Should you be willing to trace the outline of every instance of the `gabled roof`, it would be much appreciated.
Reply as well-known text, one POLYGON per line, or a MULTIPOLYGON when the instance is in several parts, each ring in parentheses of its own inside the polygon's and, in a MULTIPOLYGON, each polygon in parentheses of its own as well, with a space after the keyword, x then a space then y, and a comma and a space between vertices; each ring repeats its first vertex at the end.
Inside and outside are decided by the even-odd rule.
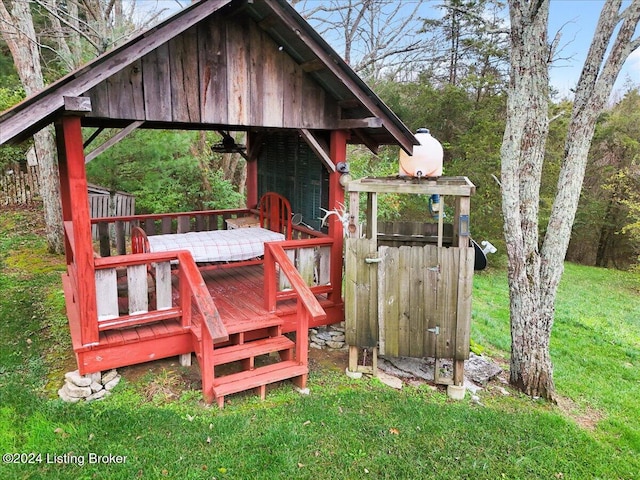
MULTIPOLYGON (((248 17, 295 62, 297 68, 324 90, 326 97, 340 108, 335 120, 335 129, 351 129, 356 143, 364 143, 372 148, 382 144, 397 144, 409 152, 417 142, 412 133, 384 103, 299 14, 284 0, 203 0, 189 6, 150 30, 134 38, 125 44, 97 58, 0 115, 0 144, 21 141, 55 120, 65 109, 65 97, 79 97, 102 85, 167 44, 216 13, 248 17)), ((167 128, 189 128, 185 123, 165 122, 152 122, 149 126, 167 128)), ((108 120, 103 117, 90 124, 97 125, 108 120)), ((201 121, 197 125, 206 129, 207 122, 201 121)), ((157 55, 159 62, 163 61, 162 55, 157 55)), ((248 127, 259 127, 262 125, 244 125, 248 127)))

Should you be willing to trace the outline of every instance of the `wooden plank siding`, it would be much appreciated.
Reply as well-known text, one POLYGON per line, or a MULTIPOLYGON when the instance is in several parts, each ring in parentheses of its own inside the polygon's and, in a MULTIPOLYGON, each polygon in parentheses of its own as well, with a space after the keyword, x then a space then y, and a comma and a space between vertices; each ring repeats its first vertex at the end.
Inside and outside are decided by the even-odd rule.
POLYGON ((144 104, 145 120, 151 120, 172 121, 172 94, 170 68, 169 53, 169 45, 165 43, 142 58, 142 74, 144 94, 144 104))
POLYGON ((382 354, 393 356, 452 358, 463 360, 468 358, 469 331, 471 312, 471 295, 473 271, 473 248, 441 248, 431 245, 421 247, 380 247, 381 261, 378 266, 380 349, 382 354))
POLYGON ((339 110, 338 104, 264 31, 249 17, 238 15, 231 17, 216 14, 151 51, 130 65, 85 93, 92 100, 92 112, 86 117, 123 119, 151 122, 185 122, 217 125, 325 129, 335 128, 339 110))
POLYGON ((188 122, 199 123, 201 119, 200 104, 192 99, 200 99, 199 65, 198 60, 200 53, 198 49, 198 27, 193 27, 169 41, 169 50, 170 80, 172 86, 171 95, 171 107, 173 122, 188 122), (176 86, 183 86, 177 89, 176 86))

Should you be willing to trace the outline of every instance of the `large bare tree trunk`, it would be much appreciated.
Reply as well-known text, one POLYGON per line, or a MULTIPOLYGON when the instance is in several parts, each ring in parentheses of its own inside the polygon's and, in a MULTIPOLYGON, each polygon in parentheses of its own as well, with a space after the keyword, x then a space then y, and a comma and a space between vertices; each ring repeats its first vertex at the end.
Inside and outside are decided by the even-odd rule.
POLYGON ((510 295, 511 329, 512 343, 510 381, 530 395, 550 397, 554 389, 548 345, 553 315, 550 323, 547 313, 540 303, 540 255, 538 249, 538 219, 539 189, 549 122, 548 118, 549 78, 548 73, 549 51, 547 43, 548 0, 537 3, 512 1, 510 9, 511 23, 511 63, 512 67, 507 108, 507 120, 501 153, 502 161, 502 190, 505 237, 509 262, 508 275, 510 295))
MULTIPOLYGON (((26 93, 30 95, 44 88, 44 83, 37 41, 29 2, 15 1, 11 3, 4 1, 0 1, 0 30, 12 54, 17 71, 26 93), (7 9, 7 5, 11 7, 11 12, 7 9)), ((57 253, 64 253, 61 204, 60 202, 57 163, 54 153, 55 143, 50 129, 45 129, 34 136, 34 142, 40 173, 40 192, 43 201, 47 240, 49 251, 57 253)))
POLYGON ((510 294, 511 332, 512 341, 510 382, 528 394, 553 400, 555 396, 552 365, 549 353, 549 342, 554 319, 556 295, 586 168, 587 158, 597 119, 611 93, 613 85, 626 58, 640 43, 633 35, 640 18, 640 0, 635 0, 621 13, 621 0, 606 0, 577 88, 572 117, 568 128, 564 158, 559 177, 555 200, 542 247, 538 250, 538 208, 541 174, 548 129, 548 70, 551 53, 546 38, 549 0, 530 1, 510 0, 511 32, 511 79, 507 109, 507 120, 501 153, 502 163, 502 192, 505 233, 509 263, 508 274, 510 294), (616 27, 621 22, 620 28, 607 55, 616 27))

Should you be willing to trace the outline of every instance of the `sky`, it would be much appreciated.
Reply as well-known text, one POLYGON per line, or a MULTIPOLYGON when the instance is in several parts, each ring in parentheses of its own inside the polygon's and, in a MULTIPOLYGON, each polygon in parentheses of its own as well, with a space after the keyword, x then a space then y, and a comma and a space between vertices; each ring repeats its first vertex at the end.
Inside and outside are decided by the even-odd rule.
MULTIPOLYGON (((560 98, 571 97, 571 90, 576 86, 589 46, 594 34, 598 18, 605 0, 550 0, 549 38, 553 39, 558 31, 562 34, 556 61, 550 71, 550 80, 552 85, 558 92, 560 98)), ((630 82, 634 87, 640 85, 640 49, 637 49, 627 60, 619 76, 613 91, 613 97, 618 92, 625 91, 630 82)), ((147 7, 164 8, 170 13, 189 4, 191 0, 132 0, 139 4, 146 4, 147 7)), ((426 7, 440 3, 440 0, 427 0, 426 7)), ((314 2, 323 0, 307 0, 307 4, 314 2)), ((636 31, 636 36, 640 35, 640 28, 636 31)), ((624 4, 628 4, 630 0, 624 0, 624 4)), ((416 0, 403 0, 411 3, 416 0)))
MULTIPOLYGON (((604 3, 604 0, 550 0, 549 39, 555 38, 556 32, 561 31, 560 52, 555 56, 560 57, 551 68, 550 75, 551 84, 559 91, 561 97, 570 95, 570 90, 576 86, 587 53, 594 34, 600 12, 604 3)), ((625 84, 631 81, 633 85, 640 85, 640 49, 634 52, 627 60, 614 87, 613 95, 624 89, 625 84)), ((637 36, 640 32, 636 30, 637 36)))

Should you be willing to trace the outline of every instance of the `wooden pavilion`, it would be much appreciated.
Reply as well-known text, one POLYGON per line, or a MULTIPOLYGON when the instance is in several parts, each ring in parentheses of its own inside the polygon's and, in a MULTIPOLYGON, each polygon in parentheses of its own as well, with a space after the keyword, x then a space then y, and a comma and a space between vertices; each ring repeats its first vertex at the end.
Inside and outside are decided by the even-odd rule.
POLYGON ((187 365, 195 352, 201 371, 204 398, 223 407, 225 395, 252 389, 264 397, 267 384, 291 378, 304 388, 307 376, 307 328, 343 321, 342 278, 343 229, 337 217, 330 217, 326 232, 290 224, 291 212, 307 211, 307 218, 321 216, 320 209, 333 210, 345 202, 339 165, 345 163, 347 143, 362 143, 375 152, 379 145, 395 143, 410 153, 416 140, 404 125, 285 0, 203 0, 193 4, 147 32, 74 72, 0 115, 0 144, 22 141, 53 122, 56 133, 67 264, 63 282, 73 347, 81 375, 177 355, 187 365), (246 131, 247 205, 244 209, 90 219, 84 151, 96 135, 87 136, 85 127, 122 129, 115 140, 138 128, 215 130, 228 137, 230 132, 246 131), (282 235, 284 239, 263 244, 263 254, 240 261, 197 263, 189 250, 154 251, 151 247, 155 236, 173 235, 177 237, 255 225, 282 235), (239 361, 240 371, 220 377, 217 366, 239 361), (92 244, 92 227, 100 232, 99 247, 92 244), (135 230, 133 250, 128 246, 126 232, 135 230), (285 334, 295 331, 295 343, 285 334))

